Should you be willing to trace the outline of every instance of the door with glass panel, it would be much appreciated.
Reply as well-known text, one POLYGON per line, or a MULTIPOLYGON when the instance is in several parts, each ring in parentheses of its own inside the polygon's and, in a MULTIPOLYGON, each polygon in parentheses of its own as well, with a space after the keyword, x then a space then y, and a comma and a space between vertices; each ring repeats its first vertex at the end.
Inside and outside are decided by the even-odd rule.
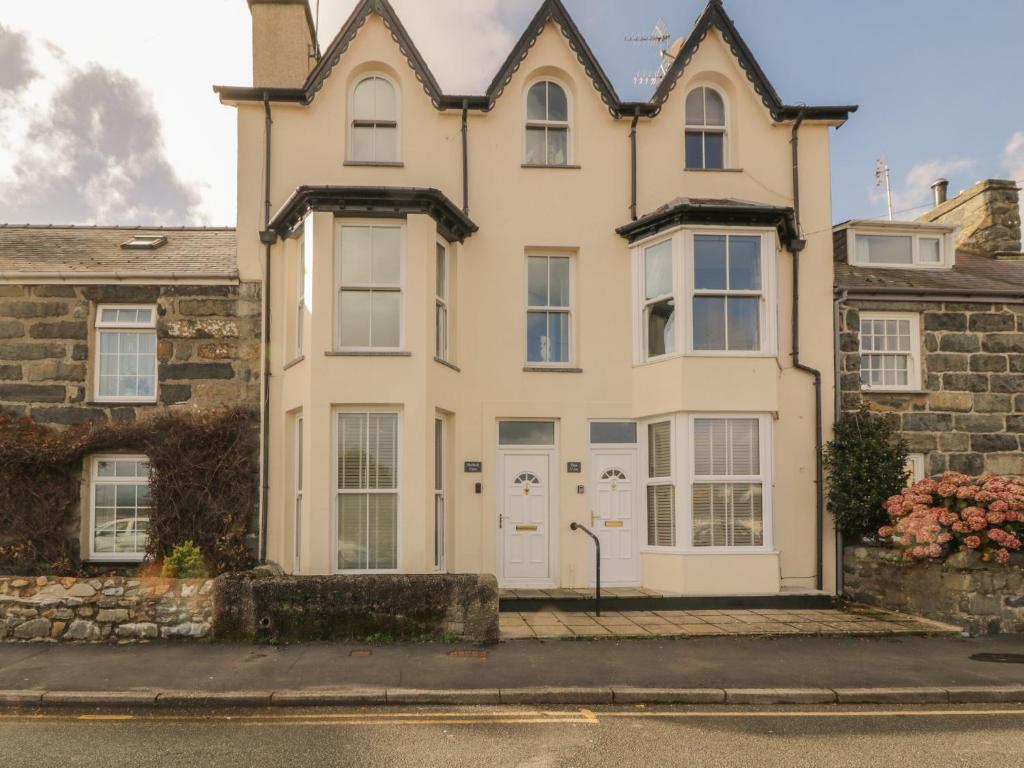
POLYGON ((500 552, 500 581, 507 586, 551 586, 554 570, 552 562, 552 469, 554 465, 554 422, 509 421, 499 423, 499 479, 501 491, 498 524, 500 552))

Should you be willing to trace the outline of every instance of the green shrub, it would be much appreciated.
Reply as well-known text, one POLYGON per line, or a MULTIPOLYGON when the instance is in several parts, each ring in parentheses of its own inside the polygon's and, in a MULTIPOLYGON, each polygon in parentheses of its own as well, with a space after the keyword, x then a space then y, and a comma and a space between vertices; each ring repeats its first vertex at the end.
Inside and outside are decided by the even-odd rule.
POLYGON ((888 420, 863 408, 859 411, 843 415, 835 424, 834 438, 825 448, 824 460, 828 475, 828 506, 841 533, 848 539, 877 538, 878 529, 890 521, 884 505, 888 498, 901 492, 909 476, 906 467, 908 449, 906 443, 896 433, 888 420))
POLYGON ((192 541, 187 541, 174 547, 173 551, 164 561, 161 575, 166 578, 205 578, 208 574, 204 558, 199 548, 194 545, 192 541))

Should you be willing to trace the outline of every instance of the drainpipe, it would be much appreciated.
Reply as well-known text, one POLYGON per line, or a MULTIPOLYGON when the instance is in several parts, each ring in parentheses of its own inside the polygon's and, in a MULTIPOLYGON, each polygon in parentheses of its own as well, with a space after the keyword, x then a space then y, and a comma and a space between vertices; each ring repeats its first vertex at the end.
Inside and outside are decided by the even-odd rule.
POLYGON ((819 369, 803 364, 800 359, 799 310, 799 277, 800 255, 806 244, 801 236, 799 178, 799 130, 804 118, 804 113, 801 109, 793 125, 791 139, 794 213, 797 238, 791 241, 790 248, 793 259, 792 314, 792 355, 793 367, 811 375, 814 381, 815 395, 815 465, 816 499, 815 536, 816 565, 815 582, 817 590, 823 589, 823 552, 824 504, 823 455, 822 375, 819 369))
POLYGON ((632 119, 629 133, 631 146, 631 197, 630 212, 631 220, 635 221, 637 217, 637 127, 639 116, 639 108, 636 108, 632 119))
POLYGON ((469 216, 469 189, 468 166, 468 100, 464 99, 462 105, 462 118, 461 127, 462 149, 463 197, 463 213, 469 216))
POLYGON ((265 164, 264 215, 263 228, 260 234, 260 241, 264 244, 265 256, 264 287, 263 372, 263 386, 264 390, 262 424, 262 488, 260 522, 259 561, 266 562, 267 557, 267 533, 269 510, 269 429, 270 407, 270 344, 271 322, 271 247, 276 238, 269 230, 271 211, 271 158, 272 116, 268 92, 264 92, 265 128, 265 164))
MULTIPOLYGON (((840 335, 842 306, 848 298, 848 290, 844 289, 836 294, 833 301, 834 351, 834 388, 835 392, 834 405, 834 418, 838 419, 842 411, 841 364, 841 358, 840 335)), ((836 593, 841 596, 844 590, 844 578, 843 574, 844 558, 844 545, 842 533, 837 530, 836 535, 836 593)))

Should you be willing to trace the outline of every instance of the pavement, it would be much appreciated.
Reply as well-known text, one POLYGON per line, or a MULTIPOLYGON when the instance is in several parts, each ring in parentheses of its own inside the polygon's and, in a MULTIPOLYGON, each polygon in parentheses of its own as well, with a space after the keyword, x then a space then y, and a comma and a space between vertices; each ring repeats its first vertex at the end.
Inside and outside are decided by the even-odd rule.
POLYGON ((306 644, 286 646, 170 643, 114 646, 100 645, 0 644, 0 706, 188 706, 199 705, 264 706, 458 704, 596 705, 617 703, 796 704, 1024 702, 1024 662, 1024 639, 1016 636, 981 638, 896 636, 892 637, 664 638, 633 640, 516 641, 489 647, 437 644, 306 644))
POLYGON ((641 611, 603 611, 600 616, 590 612, 538 611, 528 612, 502 611, 499 620, 502 639, 619 637, 632 638, 655 636, 767 636, 790 635, 869 636, 918 634, 927 635, 960 635, 962 628, 924 618, 860 605, 849 605, 840 608, 800 610, 794 609, 651 610, 641 611))
POLYGON ((543 709, 520 707, 405 708, 390 710, 251 710, 184 712, 108 716, 69 712, 0 715, 0 742, 3 746, 3 764, 18 768, 91 768, 104 764, 175 766, 182 768, 298 768, 328 766, 420 768, 463 766, 498 768, 625 768, 653 766, 795 768, 891 766, 1017 766, 1024 751, 1024 708, 944 706, 940 707, 804 707, 766 710, 762 708, 570 707, 543 709))

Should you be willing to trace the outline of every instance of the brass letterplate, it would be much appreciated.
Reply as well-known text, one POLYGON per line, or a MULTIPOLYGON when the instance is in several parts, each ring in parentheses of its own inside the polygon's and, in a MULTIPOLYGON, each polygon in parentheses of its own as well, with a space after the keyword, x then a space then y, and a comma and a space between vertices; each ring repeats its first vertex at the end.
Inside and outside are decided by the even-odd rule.
POLYGON ((623 521, 619 520, 612 521, 605 521, 605 527, 623 527, 623 521))
POLYGON ((535 531, 538 529, 538 525, 516 525, 516 531, 535 531))

